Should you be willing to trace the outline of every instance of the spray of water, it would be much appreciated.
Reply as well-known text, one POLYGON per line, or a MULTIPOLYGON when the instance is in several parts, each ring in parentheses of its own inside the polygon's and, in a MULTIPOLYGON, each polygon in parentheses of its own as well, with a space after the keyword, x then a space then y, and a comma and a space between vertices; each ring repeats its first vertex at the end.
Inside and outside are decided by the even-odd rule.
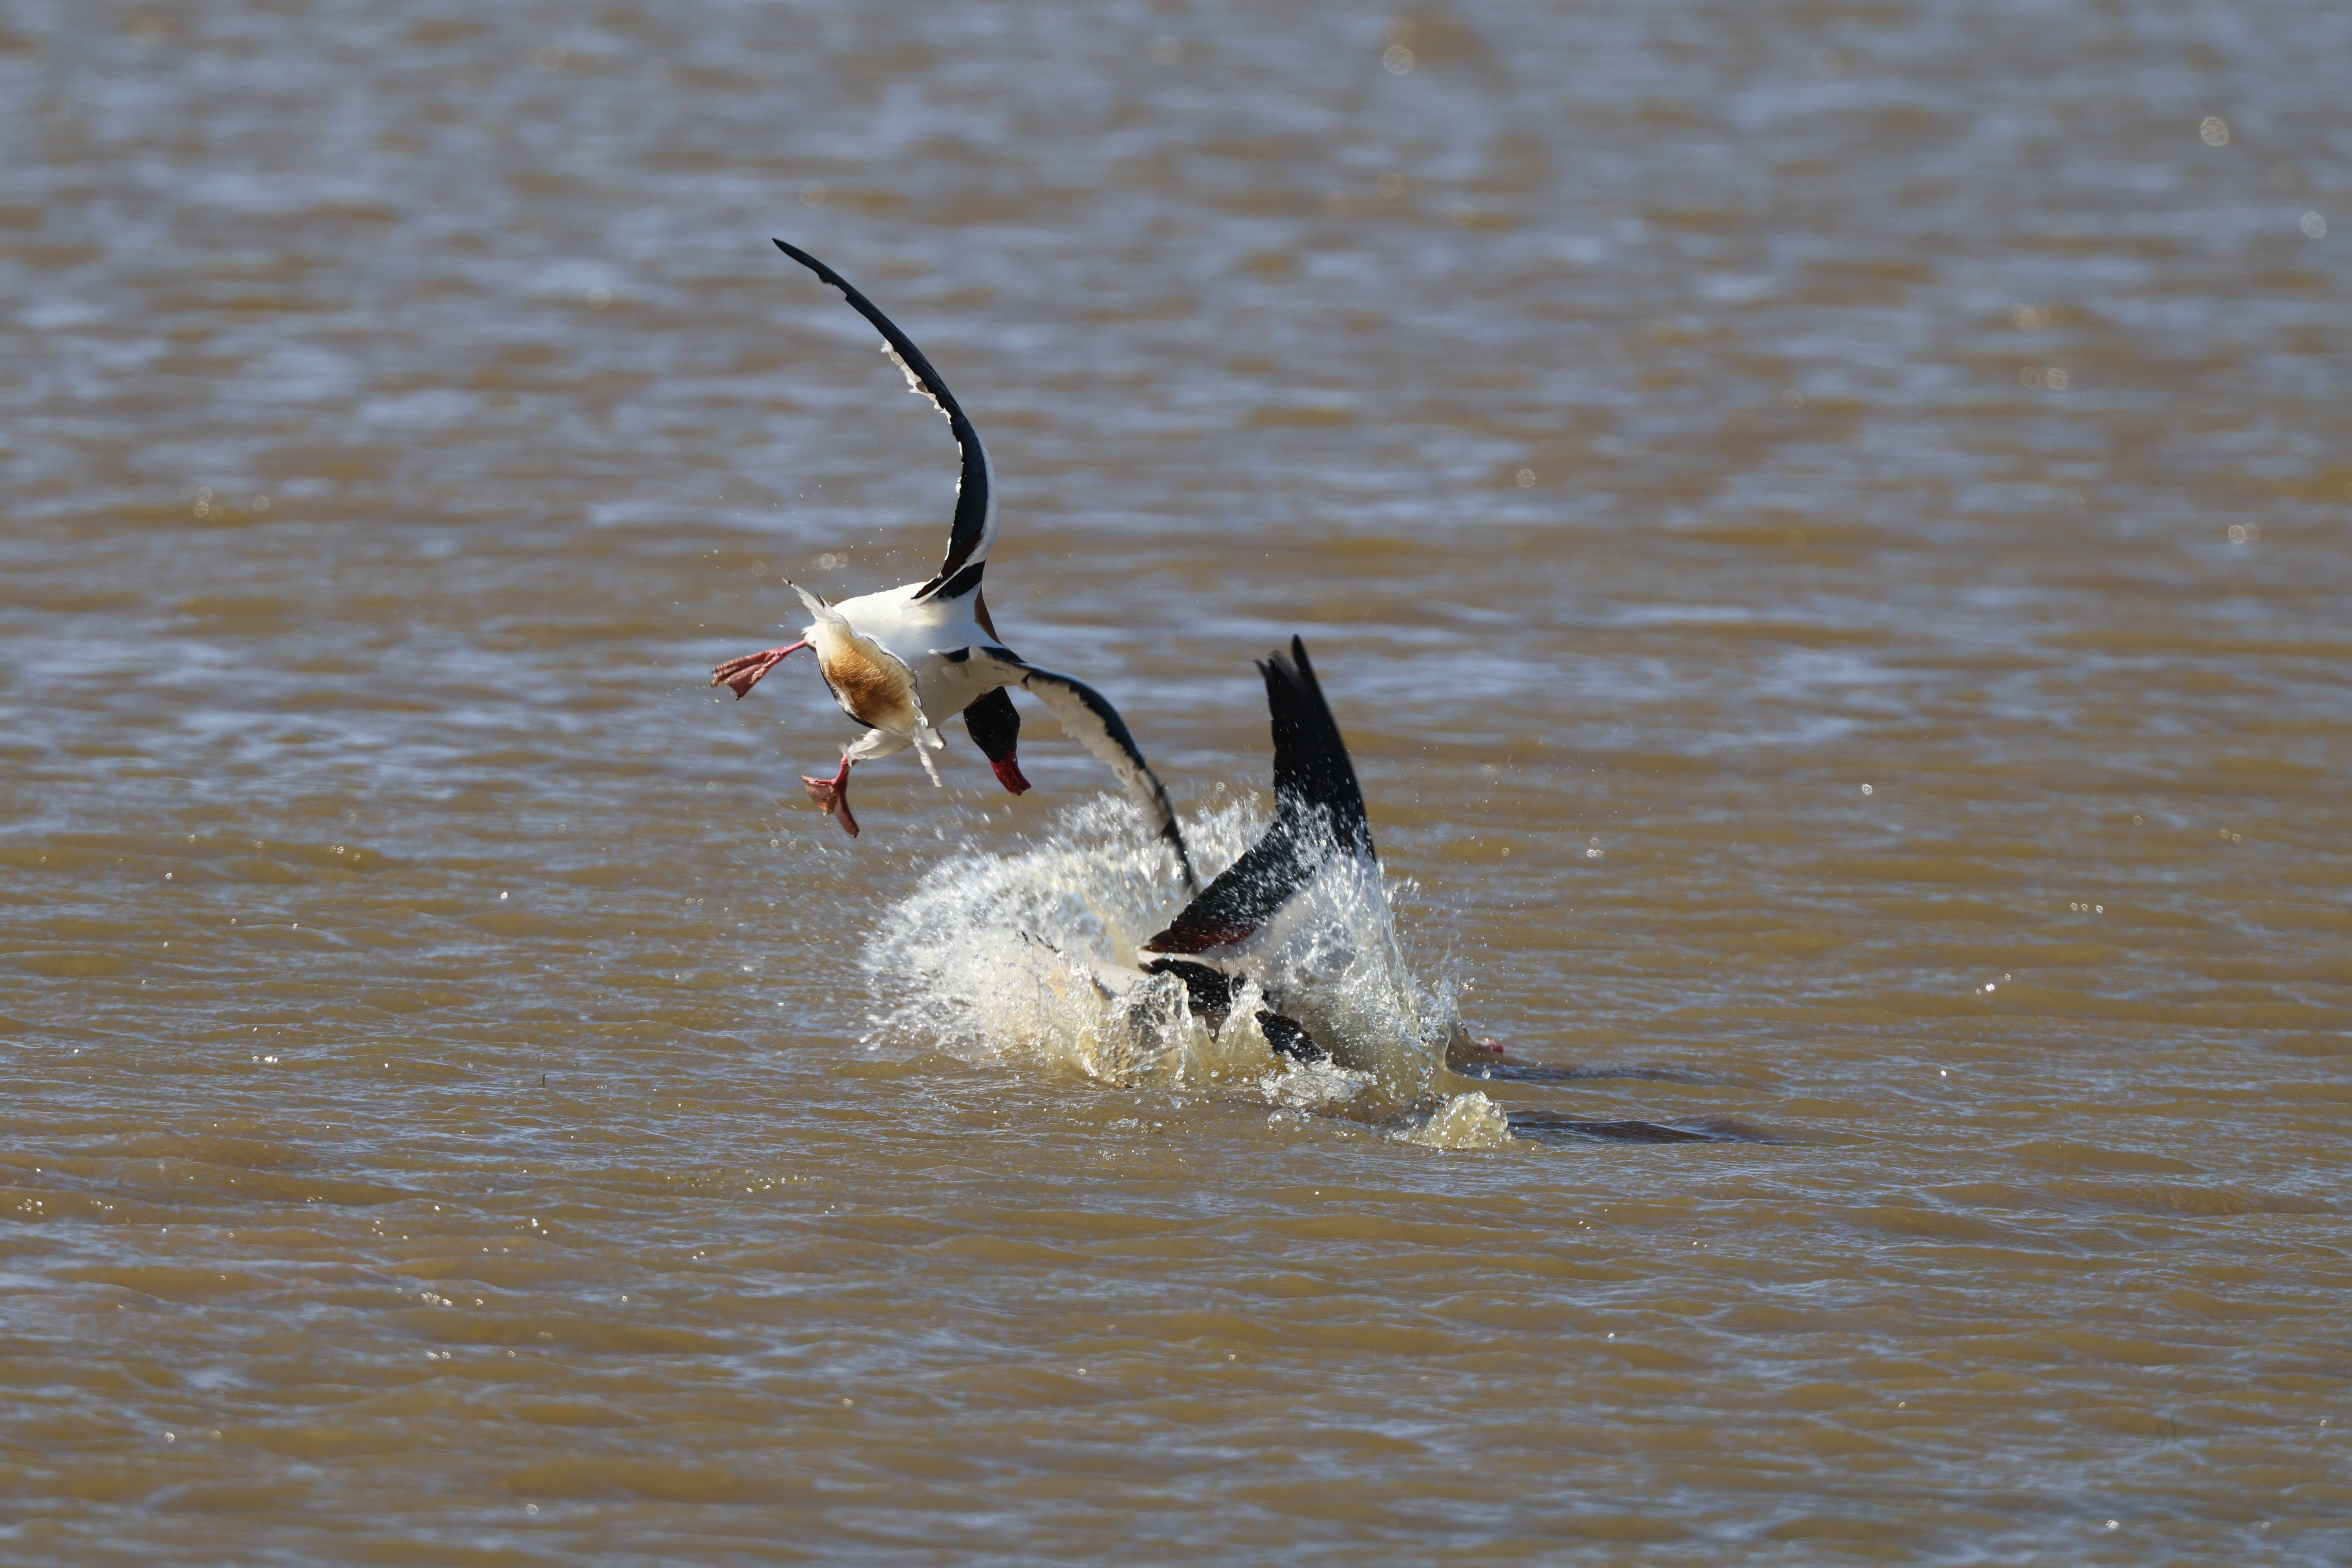
MULTIPOLYGON (((880 922, 864 958, 880 1005, 875 1041, 941 1047, 967 1058, 1172 1092, 1213 1093, 1375 1122, 1404 1140, 1444 1148, 1497 1148, 1509 1139, 1502 1110, 1446 1069, 1446 1042, 1458 1031, 1451 984, 1416 980, 1396 935, 1391 887, 1367 861, 1336 861, 1298 894, 1247 954, 1248 978, 1219 1028, 1196 1015, 1177 975, 1144 973, 1139 949, 1185 902, 1162 846, 1142 836, 1127 804, 1106 797, 1064 809, 1040 841, 1009 852, 960 851, 940 861, 880 922), (1330 1058, 1307 1064, 1274 1052, 1255 1016, 1265 1006, 1300 1022, 1330 1058)), ((1206 876, 1233 862, 1266 827, 1263 808, 1247 802, 1214 808, 1186 826, 1195 859, 1206 876)))

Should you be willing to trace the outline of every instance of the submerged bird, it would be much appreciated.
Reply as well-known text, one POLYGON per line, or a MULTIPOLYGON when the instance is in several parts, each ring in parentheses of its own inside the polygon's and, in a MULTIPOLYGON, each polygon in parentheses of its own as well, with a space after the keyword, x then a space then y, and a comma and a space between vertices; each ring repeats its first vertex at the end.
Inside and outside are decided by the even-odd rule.
MULTIPOLYGON (((1186 1010, 1216 1037, 1245 1016, 1274 1052, 1303 1064, 1328 1062, 1372 1079, 1371 1104, 1427 1105, 1474 1089, 1474 1080, 1564 1081, 1570 1079, 1680 1076, 1634 1070, 1573 1072, 1506 1065, 1493 1042, 1475 1040, 1456 1018, 1433 1028, 1418 1016, 1389 915, 1383 877, 1353 764, 1301 639, 1257 662, 1266 689, 1274 749, 1275 820, 1256 843, 1138 949, 1134 968, 1096 966, 1094 984, 1106 999, 1138 998, 1151 976, 1169 975, 1181 983, 1186 1010)), ((1496 1117, 1517 1136, 1633 1142, 1741 1142, 1761 1136, 1738 1123, 1713 1120, 1685 1128, 1636 1120, 1584 1121, 1538 1109, 1503 1112, 1480 1101, 1476 1115, 1496 1117)))
MULTIPOLYGON (((1265 684, 1274 747, 1275 820, 1258 841, 1139 949, 1139 966, 1145 974, 1171 973, 1183 983, 1192 1011, 1213 1030, 1221 1030, 1253 973, 1267 1005, 1252 1015, 1274 1051, 1308 1063, 1337 1057, 1343 1066, 1378 1069, 1369 1052, 1318 999, 1313 978, 1355 965, 1355 952, 1334 953, 1328 926, 1336 910, 1387 912, 1367 809, 1347 750, 1301 639, 1294 636, 1287 655, 1278 649, 1257 665, 1265 684), (1284 951, 1319 938, 1325 951, 1301 972, 1284 951)), ((1390 951, 1373 955, 1377 969, 1402 970, 1384 918, 1375 931, 1343 934, 1340 944, 1366 936, 1390 951)))
POLYGON ((853 764, 913 748, 935 784, 940 782, 930 754, 944 748, 936 725, 959 713, 1003 786, 1016 796, 1030 788, 1016 762, 1019 718, 1007 692, 1016 686, 1037 697, 1072 736, 1111 769, 1174 852, 1188 892, 1198 885, 1169 796, 1115 709, 1097 690, 1069 677, 1031 665, 1001 643, 982 594, 982 573, 998 531, 992 468, 979 436, 952 394, 912 341, 856 289, 817 258, 779 239, 776 247, 834 288, 882 334, 886 351, 910 384, 946 416, 961 454, 961 471, 947 552, 937 574, 926 581, 831 604, 792 583, 814 618, 799 641, 731 659, 715 668, 712 685, 729 685, 740 699, 790 654, 813 647, 823 677, 840 708, 867 731, 843 750, 839 770, 831 779, 803 778, 810 797, 853 837, 860 832, 846 795, 853 764))

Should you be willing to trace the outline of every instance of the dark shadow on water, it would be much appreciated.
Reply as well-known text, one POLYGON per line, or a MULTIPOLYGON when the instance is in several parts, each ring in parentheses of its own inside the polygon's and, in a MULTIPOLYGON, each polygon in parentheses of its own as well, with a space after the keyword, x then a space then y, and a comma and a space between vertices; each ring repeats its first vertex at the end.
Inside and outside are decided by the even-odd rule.
POLYGON ((1462 1068, 1463 1076, 1502 1081, 1536 1083, 1618 1079, 1625 1079, 1700 1085, 1727 1081, 1716 1077, 1685 1069, 1658 1067, 1625 1066, 1575 1068, 1528 1063, 1499 1062, 1462 1068))
POLYGON ((1543 1110, 1514 1110, 1507 1113, 1510 1131, 1517 1136, 1544 1142, 1685 1143, 1689 1142, 1775 1142, 1780 1141, 1759 1129, 1728 1118, 1699 1118, 1677 1126, 1641 1121, 1580 1121, 1543 1110))

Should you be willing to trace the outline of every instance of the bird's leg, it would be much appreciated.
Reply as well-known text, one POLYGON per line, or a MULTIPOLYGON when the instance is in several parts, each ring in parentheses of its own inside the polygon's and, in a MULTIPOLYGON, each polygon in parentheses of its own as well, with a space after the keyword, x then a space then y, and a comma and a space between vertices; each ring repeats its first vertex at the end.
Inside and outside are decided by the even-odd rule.
POLYGON ((835 817, 845 831, 854 837, 858 836, 860 830, 850 810, 846 796, 846 788, 853 763, 852 759, 845 753, 838 772, 833 779, 825 780, 803 776, 803 782, 810 798, 827 814, 835 817))
POLYGON ((756 685, 762 677, 792 653, 812 645, 806 639, 791 645, 771 648, 727 661, 715 668, 711 685, 724 684, 733 689, 739 700, 756 685))

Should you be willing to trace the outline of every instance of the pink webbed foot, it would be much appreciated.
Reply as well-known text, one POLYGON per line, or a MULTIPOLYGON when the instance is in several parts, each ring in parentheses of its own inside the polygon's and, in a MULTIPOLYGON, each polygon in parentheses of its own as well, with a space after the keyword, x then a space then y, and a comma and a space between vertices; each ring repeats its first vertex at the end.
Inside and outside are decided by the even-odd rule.
POLYGON ((811 645, 805 640, 787 646, 771 648, 727 661, 714 668, 712 686, 724 684, 733 689, 739 700, 767 673, 792 653, 811 645))
POLYGON ((845 791, 852 764, 845 756, 837 775, 828 780, 803 776, 803 783, 810 798, 827 814, 834 816, 852 837, 859 836, 860 829, 849 807, 845 791))
POLYGON ((1017 796, 1027 792, 1032 786, 1020 771, 1015 753, 1008 752, 1003 758, 992 760, 992 767, 1006 791, 1017 796))

